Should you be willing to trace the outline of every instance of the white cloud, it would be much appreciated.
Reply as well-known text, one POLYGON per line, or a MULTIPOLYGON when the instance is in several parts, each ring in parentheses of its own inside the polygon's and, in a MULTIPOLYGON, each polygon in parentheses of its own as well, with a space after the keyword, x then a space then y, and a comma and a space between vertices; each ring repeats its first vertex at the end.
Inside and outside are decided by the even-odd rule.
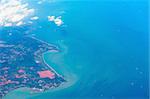
POLYGON ((48 20, 50 21, 54 21, 55 20, 55 16, 48 16, 48 20))
POLYGON ((38 1, 37 4, 41 4, 45 2, 52 3, 57 1, 55 0, 36 0, 38 1))
POLYGON ((36 16, 29 18, 32 20, 36 20, 40 18, 36 16))
POLYGON ((0 0, 0 26, 19 26, 25 24, 25 18, 27 18, 33 14, 34 13, 34 9, 30 9, 28 6, 28 3, 23 3, 22 0, 0 0))
POLYGON ((62 21, 62 17, 61 16, 57 17, 53 16, 48 16, 48 20, 55 23, 57 26, 61 26, 64 22, 62 21))

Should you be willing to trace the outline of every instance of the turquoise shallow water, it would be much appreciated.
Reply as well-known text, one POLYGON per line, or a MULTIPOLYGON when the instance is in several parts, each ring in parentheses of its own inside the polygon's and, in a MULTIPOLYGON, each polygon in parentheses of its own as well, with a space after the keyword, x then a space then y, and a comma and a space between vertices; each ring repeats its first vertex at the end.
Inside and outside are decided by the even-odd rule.
MULTIPOLYGON (((64 87, 57 90, 51 91, 45 93, 37 94, 32 94, 28 99, 148 99, 148 16, 147 12, 148 6, 146 1, 140 1, 140 0, 136 2, 134 1, 123 1, 125 2, 113 1, 100 2, 96 1, 95 2, 83 1, 68 1, 64 2, 44 3, 42 6, 32 5, 38 9, 37 15, 41 18, 33 24, 32 28, 33 28, 32 32, 36 35, 37 38, 47 42, 52 43, 59 46, 61 51, 60 53, 48 53, 44 55, 44 58, 48 64, 52 66, 56 71, 64 76, 69 82, 64 87), (64 22, 64 26, 58 27, 54 23, 49 23, 45 17, 45 16, 50 15, 62 16, 64 22)), ((18 91, 9 95, 11 96, 18 97, 22 95, 28 96, 29 94, 27 92, 23 92, 18 91)))

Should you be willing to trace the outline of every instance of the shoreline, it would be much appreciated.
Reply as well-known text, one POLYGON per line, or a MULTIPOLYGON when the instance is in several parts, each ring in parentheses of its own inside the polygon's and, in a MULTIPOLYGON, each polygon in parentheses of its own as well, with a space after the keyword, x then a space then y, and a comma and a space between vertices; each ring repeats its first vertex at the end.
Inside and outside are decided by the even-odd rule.
MULTIPOLYGON (((69 72, 66 71, 68 70, 61 71, 64 72, 64 76, 63 76, 54 70, 53 67, 52 67, 46 62, 45 57, 44 55, 48 54, 52 54, 51 52, 51 51, 47 51, 47 52, 42 53, 41 59, 43 59, 43 63, 47 65, 45 66, 49 66, 47 67, 52 70, 57 75, 64 78, 66 81, 67 82, 63 82, 60 86, 54 88, 50 88, 49 90, 41 92, 35 92, 31 90, 33 89, 25 87, 19 88, 11 92, 7 95, 4 97, 2 98, 5 99, 9 99, 13 97, 15 97, 15 99, 21 99, 18 97, 23 97, 21 96, 26 97, 22 99, 25 99, 36 96, 43 94, 51 93, 59 91, 64 89, 67 88, 71 87, 77 80, 77 79, 76 75, 72 74, 69 72), (16 98, 17 97, 19 98, 16 98)), ((40 40, 33 37, 30 37, 44 43, 46 43, 51 46, 53 46, 53 45, 46 42, 40 40)), ((60 55, 64 55, 64 53, 60 53, 59 55, 62 56, 60 55)), ((53 52, 58 52, 54 50, 55 51, 52 51, 53 52)))
POLYGON ((24 99, 30 99, 32 97, 41 96, 39 95, 46 94, 50 94, 61 91, 65 90, 67 88, 68 89, 69 88, 76 83, 77 79, 77 77, 75 76, 71 76, 69 77, 69 76, 65 78, 68 78, 67 81, 68 82, 63 83, 58 87, 54 88, 50 88, 49 90, 41 92, 35 92, 31 90, 33 89, 25 87, 19 88, 11 92, 1 99, 10 99, 14 97, 16 99, 21 99, 19 98, 24 99))

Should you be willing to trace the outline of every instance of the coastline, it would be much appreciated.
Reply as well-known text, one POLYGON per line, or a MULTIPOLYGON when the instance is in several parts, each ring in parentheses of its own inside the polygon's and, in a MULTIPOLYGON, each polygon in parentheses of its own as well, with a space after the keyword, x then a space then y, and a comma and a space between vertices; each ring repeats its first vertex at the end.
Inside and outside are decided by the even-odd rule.
MULTIPOLYGON (((59 86, 55 88, 50 88, 49 90, 42 92, 34 92, 29 88, 23 87, 15 90, 11 92, 7 95, 4 97, 2 98, 5 99, 9 99, 13 97, 16 99, 21 99, 19 98, 24 99, 29 99, 31 97, 38 96, 38 95, 50 93, 59 91, 64 89, 67 88, 71 87, 77 80, 77 79, 76 75, 70 73, 69 71, 65 70, 63 72, 63 68, 62 71, 60 68, 59 70, 64 73, 64 76, 63 76, 54 70, 53 67, 52 67, 46 62, 45 57, 44 55, 49 54, 53 54, 50 52, 56 52, 55 50, 53 51, 48 51, 43 53, 41 57, 42 58, 44 63, 55 73, 59 76, 64 78, 66 81, 67 82, 64 82, 59 86), (23 97, 25 98, 22 98, 23 97)), ((64 55, 64 53, 65 52, 65 53, 66 55, 66 51, 65 50, 64 52, 60 52, 60 53, 56 55, 64 55)), ((41 42, 42 41, 41 40, 39 40, 35 38, 33 38, 37 40, 41 42)), ((46 44, 48 44, 52 46, 52 45, 48 43, 46 44)), ((45 42, 43 41, 42 42, 47 43, 45 42)), ((56 60, 59 61, 59 60, 60 59, 56 60)))

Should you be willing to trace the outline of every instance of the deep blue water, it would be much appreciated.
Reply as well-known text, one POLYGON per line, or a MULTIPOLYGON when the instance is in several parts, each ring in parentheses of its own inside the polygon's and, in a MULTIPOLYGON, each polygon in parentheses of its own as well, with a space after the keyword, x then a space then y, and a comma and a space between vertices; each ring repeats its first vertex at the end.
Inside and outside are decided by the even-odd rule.
POLYGON ((45 60, 56 70, 67 78, 68 76, 69 81, 73 80, 75 82, 73 84, 66 88, 52 92, 43 93, 32 97, 28 99, 148 99, 148 77, 148 12, 148 5, 147 1, 137 0, 139 1, 96 1, 92 2, 88 1, 71 1, 50 3, 46 3, 40 6, 34 4, 33 7, 37 7, 38 11, 36 14, 40 17, 39 21, 33 25, 33 32, 36 36, 38 38, 47 42, 55 44, 59 46, 62 52, 58 53, 50 53, 45 55, 45 60), (58 27, 53 24, 54 23, 49 23, 45 17, 45 16, 50 15, 62 16, 64 22, 64 26, 58 27), (43 28, 39 28, 40 25, 43 28))

